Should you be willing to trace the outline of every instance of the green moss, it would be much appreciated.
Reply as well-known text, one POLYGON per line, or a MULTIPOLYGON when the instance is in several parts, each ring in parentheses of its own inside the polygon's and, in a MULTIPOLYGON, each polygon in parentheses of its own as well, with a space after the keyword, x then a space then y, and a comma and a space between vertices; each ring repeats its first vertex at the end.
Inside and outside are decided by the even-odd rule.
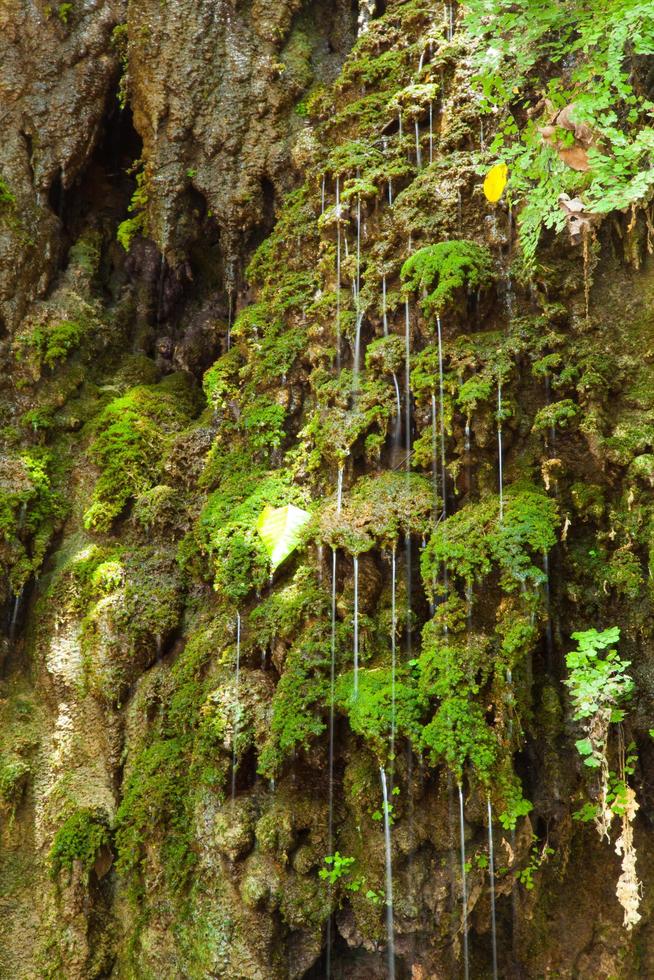
MULTIPOLYGON (((149 198, 148 181, 145 170, 141 170, 136 173, 136 188, 132 196, 128 210, 132 216, 126 219, 119 224, 116 235, 117 240, 127 253, 136 235, 144 235, 148 233, 147 216, 147 209, 149 198)), ((138 160, 133 167, 138 166, 138 160)))
POLYGON ((199 541, 209 557, 215 576, 214 581, 215 589, 235 601, 242 600, 252 588, 264 585, 270 573, 269 557, 256 529, 257 522, 265 506, 279 507, 291 503, 301 506, 306 503, 304 493, 292 483, 291 475, 286 471, 262 473, 249 467, 244 473, 236 469, 223 482, 222 486, 210 496, 200 516, 197 531, 199 541))
POLYGON ((283 672, 273 697, 269 739, 260 753, 258 766, 259 772, 269 777, 277 776, 284 761, 292 751, 308 747, 314 739, 325 731, 326 725, 323 717, 328 687, 327 675, 330 655, 330 640, 327 620, 323 619, 322 623, 313 625, 305 631, 301 638, 288 653, 283 672))
POLYGON ((394 723, 396 739, 407 738, 417 750, 421 747, 423 719, 428 702, 409 669, 401 668, 397 671, 394 684, 391 669, 387 668, 359 669, 358 676, 358 690, 356 698, 353 693, 353 675, 349 674, 339 677, 336 693, 337 704, 346 711, 352 730, 367 742, 379 758, 384 760, 388 754, 392 727, 394 723))
POLYGON ((471 241, 446 241, 422 248, 415 253, 404 263, 401 274, 407 290, 422 295, 421 306, 426 315, 439 314, 454 301, 457 292, 465 287, 475 290, 489 285, 492 280, 492 259, 487 248, 471 241))
POLYGON ((162 474, 170 437, 190 421, 198 406, 196 393, 185 375, 169 375, 157 385, 140 386, 113 400, 102 412, 94 424, 95 438, 90 450, 90 457, 101 470, 94 489, 92 502, 84 517, 85 526, 96 531, 108 531, 132 498, 140 496, 158 484, 162 474))
POLYGON ((160 841, 167 884, 175 894, 184 888, 197 857, 193 849, 193 828, 187 759, 181 739, 170 739, 156 742, 141 752, 130 767, 121 804, 117 812, 115 840, 118 854, 117 870, 131 879, 133 894, 138 895, 141 875, 147 870, 147 853, 154 840, 160 841))
POLYGON ((102 847, 110 847, 111 839, 106 818, 100 811, 88 809, 80 809, 67 818, 55 835, 49 855, 51 870, 54 877, 58 876, 63 870, 72 871, 74 863, 79 861, 84 872, 89 875, 102 847))
POLYGON ((557 428, 562 429, 566 428, 572 420, 576 418, 580 411, 579 406, 574 403, 571 399, 565 399, 553 403, 539 410, 536 415, 534 420, 533 431, 546 431, 557 428))
POLYGON ((498 571, 502 588, 509 592, 515 591, 521 582, 531 581, 533 587, 543 582, 542 568, 534 562, 541 561, 542 554, 550 550, 556 542, 555 530, 559 523, 557 503, 540 491, 528 486, 514 486, 507 489, 503 516, 500 521, 498 498, 492 498, 463 508, 438 527, 423 552, 421 561, 424 583, 428 590, 443 564, 454 578, 467 583, 480 582, 489 575, 494 567, 498 571))
POLYGON ((20 801, 24 792, 27 780, 31 771, 31 767, 25 760, 18 758, 7 758, 3 756, 0 760, 0 803, 13 809, 20 801))

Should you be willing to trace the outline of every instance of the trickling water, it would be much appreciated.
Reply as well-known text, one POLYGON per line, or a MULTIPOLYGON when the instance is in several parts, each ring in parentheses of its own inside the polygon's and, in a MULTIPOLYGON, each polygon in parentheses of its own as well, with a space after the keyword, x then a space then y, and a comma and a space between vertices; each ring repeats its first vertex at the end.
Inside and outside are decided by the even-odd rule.
POLYGON ((503 478, 503 445, 502 422, 503 413, 502 400, 502 386, 501 379, 498 379, 498 428, 497 432, 498 440, 498 466, 499 488, 499 511, 500 521, 503 521, 504 511, 503 478))
POLYGON ((488 820, 489 867, 490 896, 491 912, 491 930, 492 954, 493 980, 497 980, 498 976, 497 955, 496 909, 495 886, 494 853, 494 846, 492 808, 491 800, 489 795, 487 802, 488 820))
POLYGON ((397 376, 393 371, 392 376, 395 389, 396 401, 396 413, 394 421, 393 442, 393 448, 394 452, 399 452, 401 444, 402 421, 401 398, 399 384, 397 376))
POLYGON ((429 161, 431 165, 433 162, 433 103, 430 103, 429 110, 429 161))
POLYGON ((448 40, 452 41, 454 32, 454 15, 453 6, 450 2, 448 5, 448 40))
POLYGON ((411 402, 410 379, 411 337, 410 307, 408 297, 405 301, 405 411, 405 445, 407 456, 407 465, 410 469, 411 439, 411 402))
POLYGON ((340 514, 342 507, 343 488, 344 466, 341 464, 339 467, 337 477, 337 513, 340 514))
POLYGON ((443 349, 442 340, 442 332, 440 316, 437 316, 437 323, 438 347, 439 369, 440 432, 441 440, 441 479, 442 501, 442 513, 444 520, 447 516, 447 482, 446 463, 445 440, 444 401, 443 349))
POLYGON ((432 476, 434 503, 434 521, 436 521, 438 516, 438 457, 437 418, 436 395, 432 390, 431 399, 432 444, 432 476))
POLYGON ((419 123, 416 117, 415 124, 415 132, 416 154, 416 160, 417 168, 420 169, 422 168, 422 152, 420 142, 420 138, 419 123))
POLYGON ((238 725, 240 718, 239 686, 240 682, 240 655, 241 633, 241 621, 240 612, 236 613, 236 665, 235 688, 233 731, 233 747, 232 770, 231 793, 232 802, 236 795, 237 748, 238 725))
POLYGON ((336 328, 337 336, 336 343, 337 349, 336 353, 337 369, 340 373, 341 361, 341 247, 341 219, 340 186, 340 177, 336 176, 336 209, 337 231, 337 263, 336 328))
POLYGON ((387 289, 386 276, 385 273, 382 277, 382 313, 384 336, 388 336, 388 327, 387 304, 387 289))
POLYGON ((547 664, 548 670, 551 670, 553 661, 553 636, 551 612, 551 595, 549 553, 545 551, 543 553, 545 583, 546 617, 546 642, 547 664))
MULTIPOLYGON (((330 690, 329 739, 328 782, 328 855, 334 854, 333 841, 334 805, 334 731, 335 713, 334 709, 335 699, 335 670, 336 648, 336 583, 337 561, 336 549, 332 549, 332 577, 331 600, 331 657, 330 690)), ((331 914, 327 921, 326 954, 326 974, 327 980, 331 979, 332 921, 331 914)))
POLYGON ((392 666, 391 689, 392 696, 391 717, 390 752, 390 758, 394 769, 395 750, 396 714, 395 691, 396 665, 396 641, 397 619, 396 599, 397 593, 397 574, 396 547, 394 543, 391 558, 391 653, 392 666))
POLYGON ((465 427, 465 433, 464 450, 465 454, 466 482, 468 492, 472 492, 472 470, 471 447, 471 432, 470 419, 467 417, 465 427))
POLYGON ((326 176, 324 173, 322 178, 321 195, 321 213, 323 216, 325 212, 326 196, 326 176))
POLYGON ((402 116, 400 111, 398 114, 398 135, 400 142, 401 143, 403 136, 403 131, 402 116))
MULTIPOLYGON (((405 441, 406 454, 405 465, 408 480, 411 467, 411 455, 412 451, 411 434, 411 396, 410 379, 411 329, 409 301, 407 297, 405 301, 405 441)), ((412 559, 411 536, 409 532, 405 536, 405 555, 407 590, 407 653, 411 655, 412 645, 412 559)))
POLYGON ((361 249, 361 199, 359 194, 357 197, 356 224, 356 287, 355 292, 357 307, 358 310, 360 290, 361 249))
POLYGON ((462 786, 459 782, 458 786, 459 804, 460 855, 461 859, 462 887, 462 924, 463 940, 464 962, 464 976, 465 980, 469 980, 469 960, 468 937, 467 904, 467 873, 466 864, 465 841, 464 804, 462 786))
POLYGON ((359 610, 358 606, 359 602, 359 561, 358 556, 354 556, 354 636, 353 648, 354 662, 354 697, 358 697, 358 678, 359 656, 359 610))
POLYGON ((388 980, 394 980, 395 976, 394 922, 393 903, 392 858, 391 849, 389 795, 385 770, 382 765, 380 772, 383 796, 384 831, 385 843, 386 905, 387 938, 388 980))
POLYGON ((9 627, 8 638, 10 643, 13 643, 16 637, 18 622, 25 589, 23 588, 14 597, 12 603, 12 608, 9 627))

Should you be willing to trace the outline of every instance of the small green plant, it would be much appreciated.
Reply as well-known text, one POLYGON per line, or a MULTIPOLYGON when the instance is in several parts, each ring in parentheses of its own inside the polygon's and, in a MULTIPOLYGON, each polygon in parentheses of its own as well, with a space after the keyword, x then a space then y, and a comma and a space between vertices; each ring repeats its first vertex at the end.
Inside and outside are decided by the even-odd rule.
MULTIPOLYGON (((147 208, 149 197, 145 170, 140 170, 136 175, 136 188, 132 196, 128 210, 131 216, 119 224, 116 235, 118 242, 127 253, 136 234, 147 234, 147 208)), ((132 168, 132 170, 137 166, 138 162, 132 168)))
POLYGON ((64 2, 59 5, 57 9, 57 15, 62 24, 66 25, 68 23, 71 13, 73 9, 73 3, 69 2, 64 2))
POLYGON ((625 713, 623 705, 630 698, 634 688, 633 681, 627 672, 631 662, 621 659, 614 646, 620 639, 620 631, 617 626, 599 633, 596 629, 574 633, 571 637, 578 643, 577 649, 566 655, 566 664, 570 671, 570 678, 564 682, 570 691, 574 712, 574 720, 586 722, 587 734, 575 743, 587 767, 600 768, 606 755, 605 745, 610 723, 622 722, 625 713))
POLYGON ((551 856, 555 853, 553 848, 549 847, 546 841, 541 848, 537 842, 537 838, 533 838, 534 843, 531 850, 529 862, 526 867, 518 871, 517 877, 521 884, 529 891, 533 890, 535 885, 534 878, 536 874, 547 860, 551 856))
MULTIPOLYGON (((332 886, 342 880, 350 877, 352 867, 355 863, 355 858, 341 855, 337 850, 334 855, 329 855, 324 858, 324 862, 327 867, 323 868, 319 871, 319 877, 323 880, 327 881, 332 886)), ((352 888, 353 881, 345 882, 345 887, 355 891, 359 891, 359 888, 352 888)))

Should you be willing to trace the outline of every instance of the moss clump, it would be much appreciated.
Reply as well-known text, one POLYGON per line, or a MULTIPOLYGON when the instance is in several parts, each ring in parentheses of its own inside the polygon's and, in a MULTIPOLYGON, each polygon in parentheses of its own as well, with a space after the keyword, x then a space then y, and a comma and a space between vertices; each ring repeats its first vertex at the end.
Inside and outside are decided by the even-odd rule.
POLYGON ((339 513, 337 502, 333 502, 323 509, 320 520, 320 532, 322 539, 333 547, 343 548, 354 555, 371 550, 374 546, 395 547, 401 535, 426 533, 434 506, 433 488, 427 479, 416 474, 386 472, 374 477, 364 477, 348 492, 346 503, 339 513))
POLYGON ((184 374, 169 375, 157 385, 138 386, 110 403, 102 412, 92 426, 96 434, 89 454, 101 471, 94 489, 92 503, 84 518, 85 527, 97 531, 109 531, 114 520, 120 516, 131 498, 137 497, 156 486, 161 477, 170 438, 190 421, 198 407, 197 394, 184 374))
POLYGON ((291 503, 301 507, 306 503, 305 494, 293 484, 289 471, 278 471, 265 474, 250 467, 241 472, 237 470, 225 478, 221 487, 210 496, 198 522, 197 535, 203 549, 209 557, 214 573, 215 589, 235 601, 240 601, 255 587, 264 585, 270 575, 270 560, 256 528, 257 522, 265 506, 279 507, 291 503))
POLYGON ((27 780, 31 771, 29 764, 23 760, 18 758, 8 759, 3 757, 0 761, 0 803, 13 809, 20 801, 24 792, 27 780))
POLYGON ((67 818, 56 834, 49 855, 52 877, 58 876, 62 870, 72 871, 75 862, 79 861, 84 872, 89 875, 101 848, 110 846, 111 838, 106 817, 97 810, 87 809, 80 809, 67 818))
POLYGON ((416 292, 422 296, 421 307, 426 315, 441 314, 445 308, 454 301, 457 291, 466 288, 473 290, 488 286, 492 281, 492 258, 487 248, 472 241, 463 240, 437 243, 420 249, 403 264, 401 275, 408 292, 416 292))
POLYGON ((358 674, 358 696, 353 696, 353 674, 348 674, 340 677, 336 688, 336 698, 338 705, 346 710, 352 730, 367 742, 381 760, 388 754, 392 727, 394 722, 396 738, 408 738, 417 750, 421 744, 422 722, 425 710, 428 703, 423 691, 417 686, 415 676, 406 668, 399 669, 393 682, 391 669, 387 668, 361 669, 358 674))
POLYGON ((273 698, 269 737, 260 754, 258 768, 263 775, 270 777, 278 775, 284 760, 292 751, 308 747, 312 740, 324 732, 326 727, 323 715, 328 692, 327 674, 330 660, 330 638, 328 632, 328 624, 325 618, 322 623, 313 624, 306 629, 301 638, 288 653, 284 669, 273 698))
MULTIPOLYGON (((132 216, 126 219, 119 224, 116 235, 117 240, 127 253, 130 249, 133 239, 138 235, 147 234, 147 209, 149 198, 148 184, 145 170, 140 170, 136 175, 136 188, 132 196, 128 210, 132 216)), ((137 161, 134 167, 139 166, 137 161)))
POLYGON ((556 541, 555 531, 559 523, 557 503, 535 488, 525 485, 508 488, 503 514, 500 518, 498 498, 492 498, 463 508, 438 527, 422 553, 422 572, 426 588, 430 588, 441 567, 445 566, 452 577, 465 583, 481 582, 495 567, 499 573, 501 587, 509 593, 519 588, 520 583, 530 581, 533 587, 544 581, 543 569, 534 562, 552 548, 556 541))
POLYGON ((160 840, 167 883, 175 894, 183 888, 197 859, 193 849, 193 828, 190 787, 188 781, 188 764, 184 743, 180 738, 157 741, 141 752, 132 765, 125 785, 123 798, 116 816, 116 845, 118 853, 117 870, 131 878, 134 895, 139 893, 140 873, 146 870, 147 851, 154 840, 160 840))

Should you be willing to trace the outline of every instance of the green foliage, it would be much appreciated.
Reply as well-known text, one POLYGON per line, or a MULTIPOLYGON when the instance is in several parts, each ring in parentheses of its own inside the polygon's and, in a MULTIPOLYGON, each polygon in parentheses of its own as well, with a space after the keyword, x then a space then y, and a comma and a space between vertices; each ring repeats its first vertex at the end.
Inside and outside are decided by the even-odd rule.
POLYGON ((457 291, 466 287, 471 291, 489 285, 492 280, 492 258, 487 248, 472 241, 456 241, 442 242, 420 249, 407 259, 402 268, 401 275, 407 291, 416 292, 421 296, 421 307, 426 315, 431 316, 442 313, 445 308, 454 301, 457 291))
POLYGON ((66 819, 55 835, 49 855, 52 874, 54 878, 63 870, 72 871, 74 862, 79 861, 84 872, 89 875, 101 848, 110 846, 111 840, 106 818, 100 811, 84 808, 76 811, 66 819))
POLYGON ((476 698, 482 688, 485 678, 480 673, 480 665, 475 653, 441 635, 433 622, 427 624, 423 632, 423 647, 418 661, 419 673, 419 687, 424 697, 437 700, 437 707, 431 719, 422 731, 421 744, 433 764, 444 762, 460 782, 465 764, 470 764, 482 782, 488 783, 493 769, 498 760, 499 744, 497 737, 487 723, 485 709, 476 698))
POLYGON ((535 886, 534 877, 549 857, 555 853, 554 849, 546 844, 541 848, 534 842, 530 854, 529 862, 525 868, 519 870, 517 874, 518 881, 524 886, 527 891, 531 891, 535 886))
POLYGON ((221 487, 210 496, 199 518, 197 533, 202 547, 209 557, 215 574, 214 585, 217 591, 237 602, 243 599, 252 588, 263 585, 269 577, 270 561, 264 545, 257 531, 257 522, 265 506, 278 507, 291 503, 301 507, 306 503, 304 493, 292 483, 291 474, 285 470, 262 472, 252 468, 244 458, 244 472, 234 468, 224 479, 221 487))
POLYGON ((259 756, 258 771, 269 778, 278 775, 284 760, 292 751, 302 748, 308 748, 312 740, 324 732, 326 727, 323 714, 329 688, 327 677, 330 652, 330 639, 327 632, 328 624, 325 619, 322 623, 309 626, 288 653, 284 669, 273 696, 270 735, 259 756))
MULTIPOLYGON (((319 877, 333 886, 338 882, 345 878, 349 878, 351 874, 351 868, 355 863, 355 858, 343 856, 337 850, 334 855, 329 855, 324 858, 324 862, 327 867, 319 870, 319 877)), ((348 885, 351 889, 352 882, 348 885)))
POLYGON ((26 781, 31 771, 30 765, 25 760, 18 758, 7 758, 3 756, 0 760, 0 803, 13 809, 19 803, 24 791, 26 781))
POLYGON ((12 193, 7 184, 1 177, 0 180, 0 209, 4 208, 11 209, 15 208, 16 204, 16 199, 14 194, 12 193))
POLYGON ((120 108, 123 109, 127 106, 128 93, 127 89, 128 79, 129 53, 129 28, 127 23, 117 24, 113 29, 111 37, 111 42, 118 55, 121 66, 121 74, 118 87, 117 98, 120 108))
MULTIPOLYGON (((593 629, 572 634, 572 638, 577 641, 577 649, 566 655, 566 664, 570 672, 570 678, 564 682, 570 691, 575 720, 585 720, 609 708, 611 722, 621 721, 624 716, 623 706, 633 692, 635 684, 627 672, 630 662, 621 659, 614 646, 619 641, 620 631, 618 627, 613 627, 602 632, 593 629)), ((586 744, 587 740, 582 740, 576 744, 587 765, 596 765, 591 753, 593 747, 586 744)))
MULTIPOLYGON (((473 0, 468 4, 465 22, 468 33, 480 43, 476 57, 477 79, 489 110, 500 114, 500 126, 489 152, 502 157, 510 166, 510 193, 521 207, 520 224, 522 247, 528 262, 532 263, 542 227, 562 230, 566 219, 558 203, 559 194, 580 195, 590 212, 603 214, 647 201, 654 181, 650 160, 654 129, 648 122, 652 107, 644 77, 646 59, 654 53, 654 14, 643 0, 592 0, 581 9, 567 4, 530 0, 519 5, 503 0, 494 5, 491 17, 486 0, 473 0), (539 128, 550 122, 558 109, 573 105, 573 125, 586 127, 591 136, 587 172, 571 170, 560 157, 556 147, 544 141, 539 128)), ((570 129, 557 128, 553 140, 563 147, 575 144, 570 129)))
POLYGON ((534 431, 545 431, 558 428, 562 429, 566 428, 571 421, 578 416, 580 409, 570 398, 553 403, 539 410, 536 414, 533 426, 534 431))
POLYGON ((74 7, 73 3, 69 2, 60 3, 57 9, 57 15, 62 24, 67 25, 70 15, 74 7))

